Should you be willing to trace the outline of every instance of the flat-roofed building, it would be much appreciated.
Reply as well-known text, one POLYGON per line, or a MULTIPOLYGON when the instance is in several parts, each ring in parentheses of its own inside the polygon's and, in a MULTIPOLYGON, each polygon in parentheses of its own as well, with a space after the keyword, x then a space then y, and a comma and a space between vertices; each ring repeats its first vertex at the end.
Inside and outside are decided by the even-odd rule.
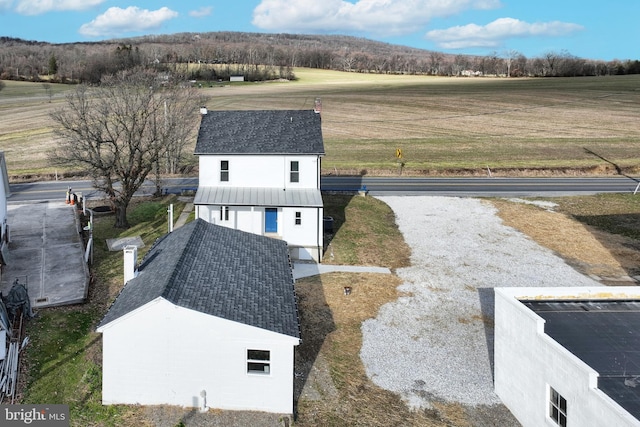
POLYGON ((523 426, 640 426, 640 287, 626 286, 622 287, 564 288, 495 288, 495 391, 523 426))

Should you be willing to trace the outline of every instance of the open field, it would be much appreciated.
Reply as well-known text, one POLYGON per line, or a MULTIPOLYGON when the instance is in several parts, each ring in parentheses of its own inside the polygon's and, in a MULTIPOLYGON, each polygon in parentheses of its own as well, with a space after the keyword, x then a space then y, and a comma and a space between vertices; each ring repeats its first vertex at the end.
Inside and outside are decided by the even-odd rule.
MULTIPOLYGON (((541 79, 455 78, 344 73, 319 70, 295 69, 297 81, 230 85, 205 88, 208 109, 311 109, 317 96, 322 99, 323 131, 327 155, 323 161, 323 173, 362 174, 397 174, 396 148, 402 148, 405 175, 483 174, 489 166, 495 174, 583 174, 640 173, 640 155, 636 145, 640 138, 640 75, 582 78, 549 78, 541 79)), ((0 149, 5 151, 10 175, 15 179, 24 176, 56 173, 47 162, 47 150, 54 142, 49 112, 64 105, 63 93, 73 87, 53 85, 54 96, 50 99, 41 83, 6 82, 7 86, 0 94, 0 149)))

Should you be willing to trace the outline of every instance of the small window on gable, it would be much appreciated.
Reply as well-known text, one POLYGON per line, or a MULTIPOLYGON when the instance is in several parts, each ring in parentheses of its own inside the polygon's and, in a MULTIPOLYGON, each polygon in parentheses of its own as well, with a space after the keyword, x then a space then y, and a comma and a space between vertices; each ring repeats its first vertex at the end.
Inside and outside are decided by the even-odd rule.
POLYGON ((220 206, 220 221, 229 221, 229 207, 227 206, 220 206))
POLYGON ((299 162, 297 161, 291 161, 290 164, 290 182, 294 183, 298 183, 299 181, 299 162))
POLYGON ((566 399, 557 392, 554 388, 550 387, 549 394, 549 416, 553 422, 557 425, 561 427, 567 427, 567 403, 566 399))
POLYGON ((295 225, 301 225, 301 212, 297 211, 296 213, 295 211, 295 225))
POLYGON ((247 372, 253 374, 270 374, 270 350, 261 350, 247 349, 247 372))
POLYGON ((223 182, 228 182, 229 180, 229 161, 227 160, 222 160, 220 163, 220 181, 223 182))

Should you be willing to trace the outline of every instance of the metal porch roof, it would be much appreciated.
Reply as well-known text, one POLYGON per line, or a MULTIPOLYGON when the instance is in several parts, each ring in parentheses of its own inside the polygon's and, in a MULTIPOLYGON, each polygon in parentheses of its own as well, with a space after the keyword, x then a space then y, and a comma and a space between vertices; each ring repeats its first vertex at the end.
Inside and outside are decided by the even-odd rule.
POLYGON ((323 203, 320 189, 297 189, 242 187, 214 187, 202 186, 198 188, 193 204, 198 205, 239 206, 307 207, 322 207, 323 203))

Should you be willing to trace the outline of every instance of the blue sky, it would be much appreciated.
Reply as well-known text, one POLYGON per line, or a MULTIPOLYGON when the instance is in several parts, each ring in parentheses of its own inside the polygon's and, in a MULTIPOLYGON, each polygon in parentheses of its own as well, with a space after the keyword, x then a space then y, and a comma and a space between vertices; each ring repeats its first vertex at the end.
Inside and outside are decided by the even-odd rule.
POLYGON ((566 52, 585 59, 613 60, 640 59, 640 26, 636 23, 640 13, 640 0, 579 1, 571 0, 244 0, 0 0, 0 36, 56 43, 91 41, 155 34, 226 31, 351 35, 396 44, 449 53, 481 55, 516 51, 530 58, 549 52, 566 52))

